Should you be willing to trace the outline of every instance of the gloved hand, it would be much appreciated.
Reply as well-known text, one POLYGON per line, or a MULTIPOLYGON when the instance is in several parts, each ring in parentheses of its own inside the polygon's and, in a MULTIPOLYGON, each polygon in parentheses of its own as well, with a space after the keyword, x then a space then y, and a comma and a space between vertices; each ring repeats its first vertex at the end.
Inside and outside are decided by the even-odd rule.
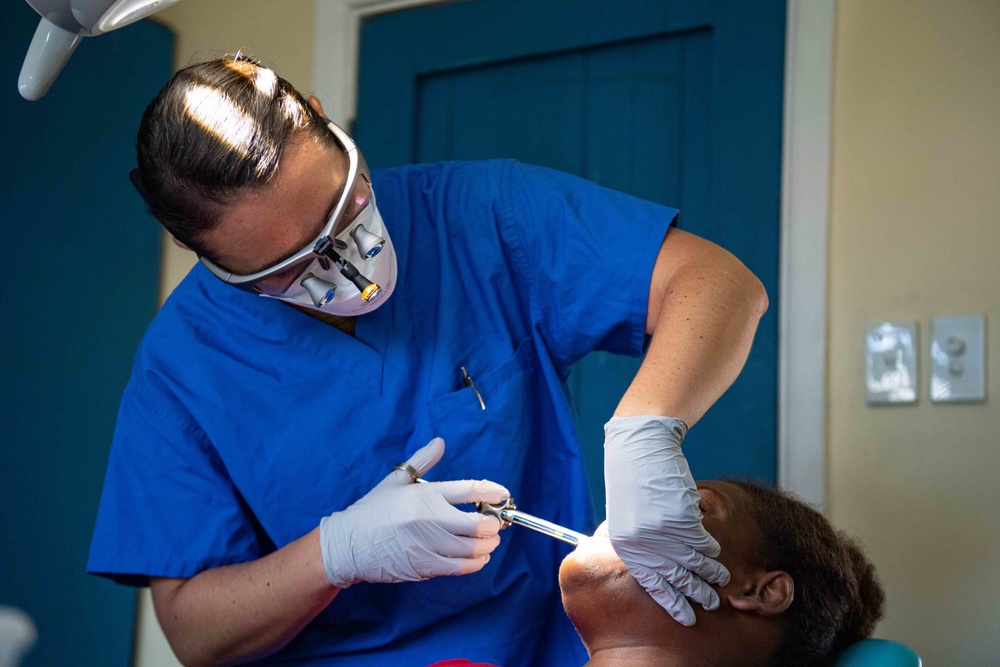
POLYGON ((659 604, 676 620, 687 627, 695 624, 695 614, 685 596, 711 610, 719 607, 719 597, 709 584, 728 584, 730 576, 728 570, 713 558, 720 554, 720 544, 703 528, 699 507, 700 497, 680 445, 688 427, 683 421, 665 417, 647 416, 613 417, 605 426, 605 471, 608 531, 614 549, 634 577, 659 604))
MULTIPOLYGON (((495 505, 511 495, 504 487, 489 481, 449 481, 417 484, 404 470, 394 470, 361 499, 345 509, 322 519, 320 525, 320 539, 324 569, 331 584, 342 589, 361 581, 385 583, 422 580, 443 575, 458 575, 476 572, 488 562, 490 554, 499 543, 499 520, 474 511, 465 513, 452 506, 457 503, 487 502, 495 505)), ((436 438, 415 453, 407 462, 421 477, 439 461, 444 452, 444 440, 436 438)))

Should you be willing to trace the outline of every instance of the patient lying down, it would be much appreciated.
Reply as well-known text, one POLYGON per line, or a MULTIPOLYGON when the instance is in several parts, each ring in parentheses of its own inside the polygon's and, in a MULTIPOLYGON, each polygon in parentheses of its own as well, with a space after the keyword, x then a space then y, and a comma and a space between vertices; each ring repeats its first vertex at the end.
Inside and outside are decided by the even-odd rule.
POLYGON ((721 603, 718 609, 708 613, 696 606, 697 622, 692 628, 679 625, 635 582, 604 537, 586 540, 563 561, 559 577, 564 606, 591 656, 587 667, 690 666, 755 666, 802 667, 825 665, 843 648, 870 635, 883 612, 884 596, 872 566, 854 543, 833 529, 826 519, 803 503, 768 488, 742 482, 706 481, 698 484, 706 528, 723 547, 719 559, 733 575, 728 586, 716 587, 721 603))
MULTIPOLYGON (((829 664, 841 650, 870 635, 883 612, 884 594, 872 566, 855 543, 835 530, 823 516, 801 502, 775 490, 744 482, 705 481, 698 484, 705 527, 721 544, 720 560, 732 574, 730 584, 715 588, 720 598, 719 609, 707 613, 695 604, 696 624, 688 628, 674 621, 629 574, 600 527, 595 537, 583 541, 563 562, 558 576, 564 606, 591 656, 586 667, 821 667, 829 664)), ((463 660, 436 663, 431 667, 495 667, 463 660)))

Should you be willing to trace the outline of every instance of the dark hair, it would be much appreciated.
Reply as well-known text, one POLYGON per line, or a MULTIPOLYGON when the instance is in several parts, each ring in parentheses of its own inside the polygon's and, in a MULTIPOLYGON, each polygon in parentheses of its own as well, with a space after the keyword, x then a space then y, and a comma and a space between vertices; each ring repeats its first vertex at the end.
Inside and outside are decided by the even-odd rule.
POLYGON ((220 210, 247 191, 262 186, 275 175, 284 148, 298 137, 297 131, 303 129, 322 141, 330 141, 324 120, 287 81, 254 60, 240 54, 194 65, 178 71, 147 107, 142 118, 136 144, 138 167, 130 176, 152 215, 176 238, 203 256, 213 257, 202 241, 204 232, 216 226, 220 210))
POLYGON ((872 565, 855 542, 843 533, 834 529, 824 516, 790 494, 740 480, 729 480, 750 494, 753 500, 753 516, 762 536, 756 556, 761 565, 769 570, 782 570, 790 574, 795 584, 795 598, 790 608, 791 622, 772 661, 775 667, 817 667, 830 665, 838 653, 854 643, 871 635, 884 612, 885 595, 872 565))

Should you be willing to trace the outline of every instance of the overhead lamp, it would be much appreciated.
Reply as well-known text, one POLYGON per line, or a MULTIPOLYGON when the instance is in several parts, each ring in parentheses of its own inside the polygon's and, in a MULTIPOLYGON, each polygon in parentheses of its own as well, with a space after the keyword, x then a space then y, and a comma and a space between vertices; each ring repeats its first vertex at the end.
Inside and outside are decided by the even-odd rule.
POLYGON ((23 63, 18 82, 19 93, 27 100, 37 100, 46 93, 83 37, 96 36, 124 26, 157 12, 180 0, 25 0, 41 17, 23 63))

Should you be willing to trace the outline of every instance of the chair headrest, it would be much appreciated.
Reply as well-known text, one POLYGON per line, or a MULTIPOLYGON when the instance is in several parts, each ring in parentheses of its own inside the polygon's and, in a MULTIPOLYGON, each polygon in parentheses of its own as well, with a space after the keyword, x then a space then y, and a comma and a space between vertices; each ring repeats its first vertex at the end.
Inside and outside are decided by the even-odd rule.
POLYGON ((922 663, 921 659, 912 649, 898 642, 882 639, 867 639, 859 642, 850 647, 841 654, 836 662, 834 667, 921 667, 922 663))

